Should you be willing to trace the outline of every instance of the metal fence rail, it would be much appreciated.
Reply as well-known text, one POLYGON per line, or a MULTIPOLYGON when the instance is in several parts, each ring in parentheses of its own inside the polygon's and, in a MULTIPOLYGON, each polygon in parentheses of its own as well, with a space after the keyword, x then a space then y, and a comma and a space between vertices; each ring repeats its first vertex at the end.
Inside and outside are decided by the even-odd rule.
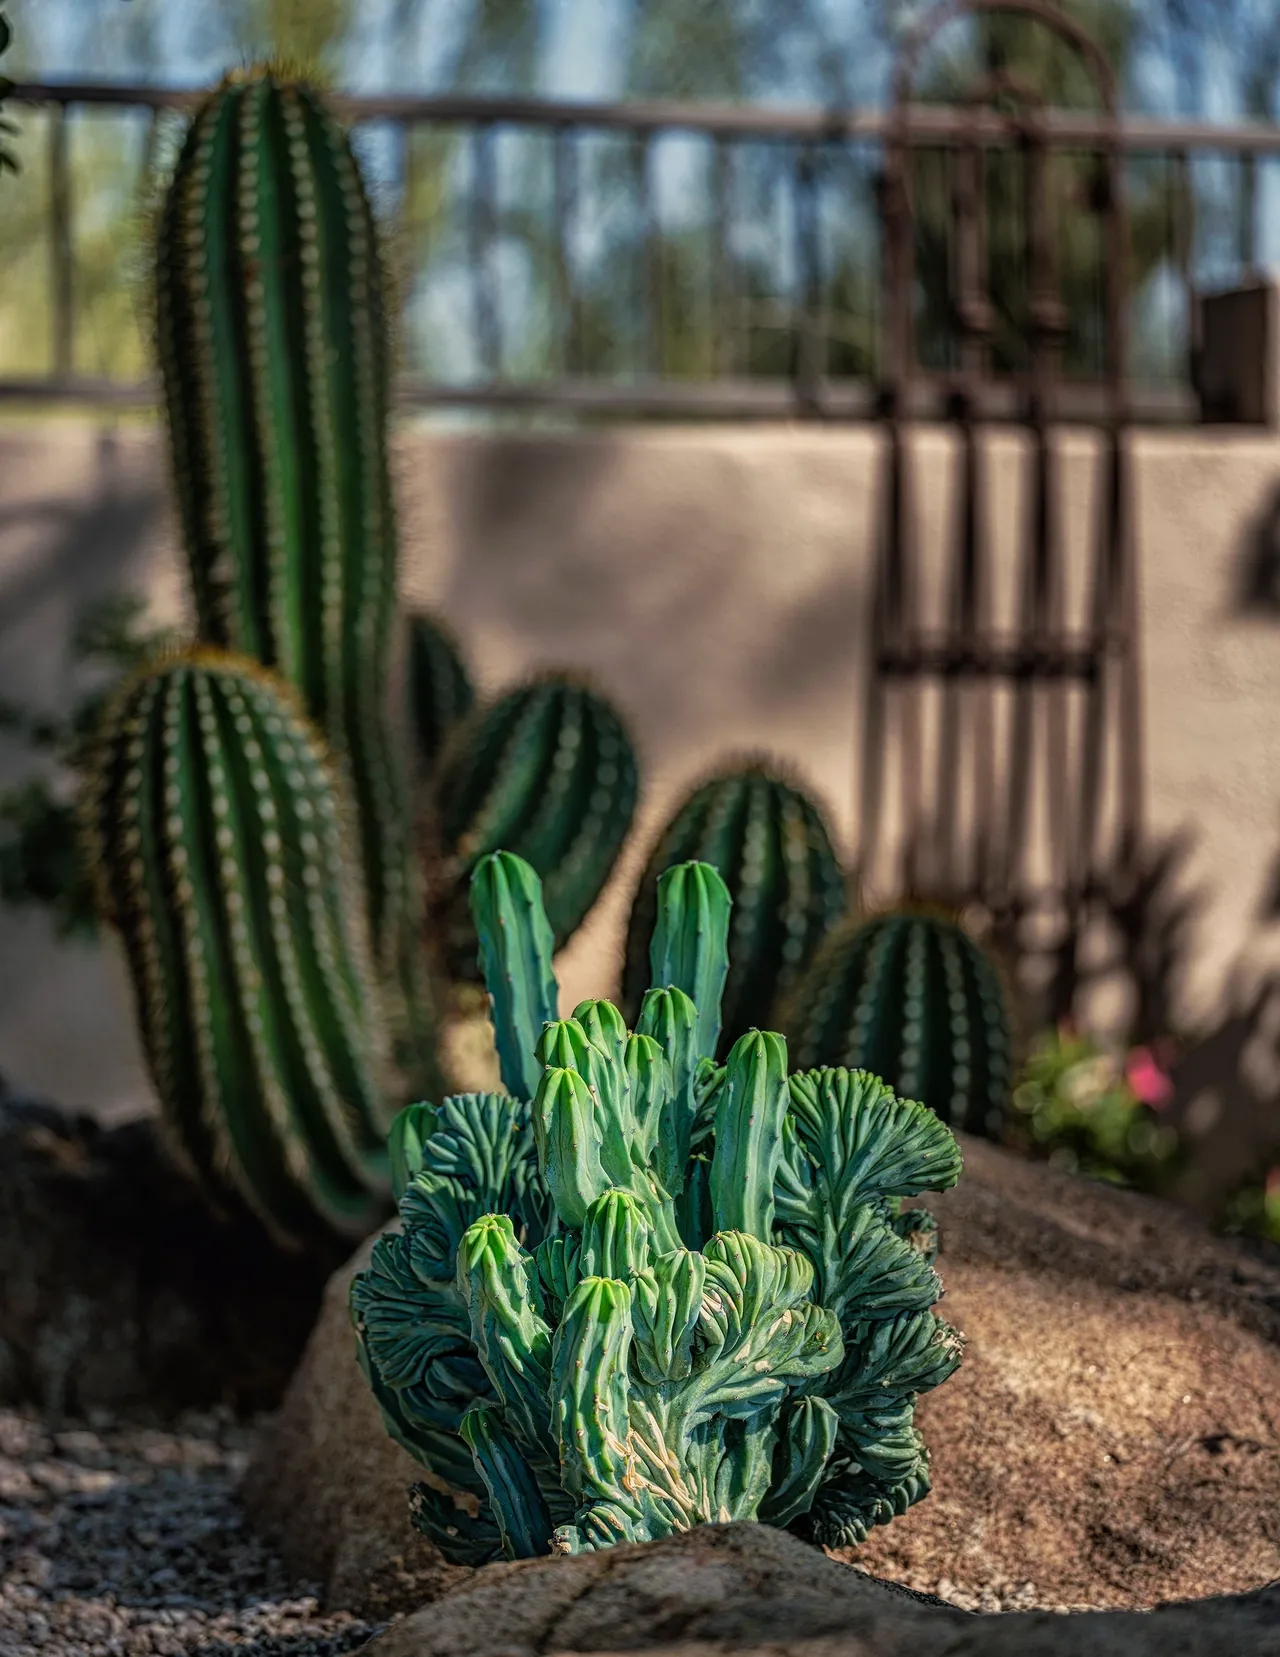
MULTIPOLYGON (((838 164, 859 159, 874 236, 879 236, 876 186, 894 112, 659 102, 590 103, 449 94, 435 97, 342 97, 334 101, 353 126, 382 134, 395 196, 407 201, 419 133, 451 134, 468 163, 455 195, 473 372, 450 379, 406 370, 398 387, 402 405, 693 419, 869 418, 880 410, 878 365, 883 356, 885 303, 877 253, 865 261, 873 276, 858 307, 844 301, 844 326, 862 341, 859 372, 832 370, 838 327, 821 227, 842 214, 838 164), (509 372, 510 340, 503 337, 503 280, 498 257, 506 236, 494 146, 507 133, 536 134, 550 149, 553 180, 548 241, 549 339, 546 361, 536 372, 509 372), (624 191, 632 221, 635 349, 622 370, 604 368, 584 347, 581 239, 584 143, 607 135, 627 146, 631 164, 624 191), (666 358, 670 239, 655 200, 658 147, 679 135, 708 149, 707 363, 697 372, 674 371, 666 358), (761 146, 772 154, 785 188, 789 277, 771 293, 744 293, 732 249, 736 223, 730 200, 730 174, 744 152, 761 146), (768 362, 751 361, 751 343, 768 334, 773 346, 768 362)), ((1133 410, 1138 421, 1181 422, 1197 417, 1195 383, 1197 258, 1207 215, 1193 169, 1206 158, 1225 165, 1233 182, 1210 216, 1227 226, 1231 275, 1252 275, 1259 269, 1260 167, 1280 154, 1280 127, 1130 120, 1112 126, 1102 115, 1045 111, 1039 126, 1050 152, 1079 157, 1120 152, 1123 164, 1157 166, 1168 180, 1169 224, 1164 258, 1183 316, 1170 374, 1134 385, 1133 410)), ((12 102, 48 115, 49 372, 33 376, 0 375, 0 398, 150 404, 155 387, 85 375, 77 369, 76 215, 69 138, 75 112, 93 109, 150 114, 143 169, 154 168, 161 122, 189 111, 200 94, 178 88, 68 83, 16 86, 12 102)), ((993 111, 916 104, 906 128, 912 149, 950 158, 972 143, 992 154, 1014 154, 1020 142, 1015 124, 993 111)), ((1062 418, 1090 422, 1102 403, 1097 377, 1064 377, 1060 399, 1062 418)), ((913 415, 945 415, 950 394, 947 375, 924 373, 912 387, 913 415)), ((1016 399, 1010 385, 993 379, 982 391, 974 418, 1003 421, 1016 399)))

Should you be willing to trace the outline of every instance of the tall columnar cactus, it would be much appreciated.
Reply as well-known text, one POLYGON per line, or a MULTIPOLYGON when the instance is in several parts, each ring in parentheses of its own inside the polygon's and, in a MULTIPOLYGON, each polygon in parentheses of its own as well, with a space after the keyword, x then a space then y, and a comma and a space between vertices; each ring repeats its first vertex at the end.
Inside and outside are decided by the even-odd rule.
POLYGON ((1012 1082, 1011 1027, 1005 994, 997 967, 958 922, 939 914, 904 912, 845 925, 827 940, 779 1016, 795 1057, 800 1065, 837 1064, 869 1068, 903 1093, 920 1098, 953 1128, 997 1138, 1006 1116, 1012 1082))
MULTIPOLYGON (((417 943, 416 880, 410 865, 407 792, 388 723, 388 675, 396 596, 397 543, 387 446, 389 369, 384 269, 374 218, 347 135, 315 90, 268 66, 231 75, 199 106, 182 149, 160 221, 156 252, 156 331, 178 500, 201 641, 250 655, 295 686, 311 719, 321 728, 353 792, 373 947, 385 977, 413 977, 403 955, 417 943)), ((409 982, 408 1001, 417 1004, 423 986, 409 982)))
POLYGON ((480 859, 498 848, 508 848, 525 860, 541 878, 543 899, 557 949, 573 934, 601 892, 633 821, 638 792, 638 764, 631 741, 619 714, 604 697, 569 675, 553 672, 512 690, 458 726, 440 765, 435 791, 443 863, 440 883, 444 892, 442 922, 450 972, 457 979, 475 978, 476 938, 467 907, 467 882, 480 859))
POLYGON ((748 1029, 772 1022, 779 998, 787 993, 825 935, 837 922, 846 908, 846 882, 819 807, 800 789, 784 779, 770 762, 758 760, 728 768, 701 783, 685 799, 659 835, 637 889, 628 926, 621 1003, 628 1018, 636 1016, 649 976, 648 944, 653 928, 659 878, 668 867, 693 858, 712 864, 726 881, 734 906, 729 944, 731 965, 724 997, 722 1048, 726 1048, 748 1029))
POLYGON ((242 1200, 288 1246, 329 1234, 364 1236, 386 1211, 390 1185, 385 1094, 386 1039, 380 1025, 359 881, 344 840, 345 795, 327 763, 317 734, 279 682, 249 660, 204 649, 163 658, 128 681, 102 720, 83 808, 102 909, 124 941, 144 1047, 171 1146, 216 1202, 242 1200))
POLYGON ((407 668, 409 715, 414 737, 419 775, 424 779, 432 777, 447 740, 456 725, 470 713, 475 703, 475 690, 456 641, 437 617, 416 611, 407 617, 407 668))
POLYGON ((406 1111, 395 1125, 402 1231, 381 1238, 351 1290, 359 1353, 390 1431, 433 1475, 413 1491, 414 1520, 450 1557, 465 1561, 589 1550, 737 1517, 795 1526, 824 1544, 851 1544, 928 1492, 928 1456, 912 1421, 916 1394, 943 1382, 959 1362, 960 1338, 932 1312, 939 1295, 928 1222, 900 1201, 956 1182, 960 1158, 951 1134, 926 1107, 900 1100, 868 1073, 826 1069, 789 1077, 783 1039, 753 1030, 737 1040, 724 1067, 716 1065, 730 904, 724 881, 706 864, 678 865, 660 881, 652 956, 663 974, 645 996, 634 1033, 609 1002, 589 1001, 558 1021, 549 927, 529 865, 503 852, 481 860, 472 895, 507 1094, 460 1097, 406 1111))

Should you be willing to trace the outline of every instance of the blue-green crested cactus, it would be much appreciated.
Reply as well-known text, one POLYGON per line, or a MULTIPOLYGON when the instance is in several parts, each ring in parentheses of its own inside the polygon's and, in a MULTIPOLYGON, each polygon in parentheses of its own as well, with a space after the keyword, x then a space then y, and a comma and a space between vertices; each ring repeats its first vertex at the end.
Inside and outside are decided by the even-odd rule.
POLYGON ((786 1032, 794 1060, 801 1066, 840 1064, 872 1070, 902 1094, 920 1098, 955 1129, 999 1139, 1008 1112, 1013 1078, 1012 1037, 1008 1003, 999 968, 954 916, 921 908, 846 923, 827 939, 788 1001, 779 1008, 779 1026, 786 1032))
POLYGON ((392 1435, 430 1471, 411 1498, 416 1523, 449 1557, 466 1562, 588 1550, 739 1517, 795 1527, 819 1541, 851 1544, 928 1492, 928 1457, 912 1420, 916 1394, 945 1380, 959 1361, 960 1338, 932 1311, 942 1289, 932 1266, 932 1226, 902 1199, 953 1185, 960 1171, 955 1139, 928 1109, 896 1097, 870 1074, 829 1069, 789 1077, 783 1038, 751 1030, 716 1064, 731 904, 723 879, 708 864, 679 864, 661 879, 651 953, 657 975, 631 1032, 610 1002, 584 1001, 569 1019, 557 1019, 551 933, 534 873, 520 858, 499 852, 479 862, 471 893, 506 1094, 460 1097, 402 1114, 393 1133, 403 1228, 380 1239, 350 1295, 360 1357, 392 1435))
POLYGON ((469 880, 482 858, 501 847, 523 858, 542 879, 542 900, 558 949, 573 935, 601 893, 633 822, 639 788, 637 755, 622 719, 608 700, 570 674, 550 671, 510 690, 459 724, 441 760, 434 790, 441 862, 436 883, 442 894, 439 922, 450 978, 460 982, 475 977, 476 937, 468 906, 469 880))
POLYGON ((279 66, 268 65, 229 74, 196 109, 163 204, 155 248, 155 329, 178 505, 200 641, 251 656, 295 687, 351 791, 372 943, 406 1061, 416 1052, 424 1087, 433 1072, 429 988, 418 968, 424 899, 410 841, 409 793, 389 718, 391 643, 397 608, 397 538, 388 454, 389 382, 387 279, 375 220, 347 134, 320 94, 279 66))
POLYGON ((649 979, 648 945, 652 934, 659 879, 667 868, 693 858, 713 865, 725 880, 734 903, 729 944, 731 965, 724 995, 722 1045, 725 1050, 746 1030, 773 1024, 779 999, 789 992, 821 941, 847 909, 846 881, 820 808, 771 760, 749 758, 722 768, 690 791, 659 834, 636 889, 627 932, 621 1002, 626 1017, 635 1016, 649 979))
POLYGON ((436 615, 413 611, 407 617, 407 698, 419 777, 426 782, 432 777, 451 732, 473 709, 477 695, 456 639, 436 615))
POLYGON ((361 1237, 386 1214, 391 1183, 387 1149, 389 1068, 358 874, 346 843, 347 800, 315 731, 285 688, 255 662, 206 649, 166 655, 127 680, 98 724, 83 812, 101 910, 124 943, 143 1044, 171 1148, 216 1204, 246 1204, 285 1246, 305 1245, 325 1236, 361 1237))

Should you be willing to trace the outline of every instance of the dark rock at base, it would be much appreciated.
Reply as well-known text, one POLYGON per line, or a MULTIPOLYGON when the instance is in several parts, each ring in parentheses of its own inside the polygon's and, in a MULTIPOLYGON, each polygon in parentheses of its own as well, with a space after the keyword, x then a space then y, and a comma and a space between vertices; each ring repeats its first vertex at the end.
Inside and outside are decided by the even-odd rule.
POLYGON ((912 1595, 829 1558, 785 1533, 754 1525, 734 1524, 705 1528, 649 1545, 622 1547, 569 1559, 540 1559, 482 1568, 371 1642, 368 1657, 549 1657, 565 1653, 649 1653, 651 1657, 1063 1657, 1275 1657, 1280 1650, 1280 1586, 1243 1596, 1135 1612, 974 1614, 912 1595))
POLYGON ((5 1093, 0 1083, 0 1401, 36 1404, 52 1414, 141 1406, 151 1412, 224 1403, 246 1411, 278 1404, 315 1320, 326 1280, 342 1255, 285 1256, 253 1219, 219 1220, 206 1209, 198 1191, 169 1164, 151 1121, 137 1121, 113 1128, 5 1093))

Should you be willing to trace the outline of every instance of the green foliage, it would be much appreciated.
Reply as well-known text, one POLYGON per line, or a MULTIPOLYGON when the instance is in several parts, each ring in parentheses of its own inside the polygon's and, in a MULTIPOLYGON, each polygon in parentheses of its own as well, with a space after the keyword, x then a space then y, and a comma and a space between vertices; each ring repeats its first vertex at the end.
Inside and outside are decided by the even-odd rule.
POLYGON ((421 1087, 434 1086, 433 1018, 419 959, 423 896, 411 857, 408 793, 387 713, 391 634, 397 611, 397 539, 387 449, 390 367, 383 258, 375 221, 347 134, 317 92, 269 65, 227 77, 196 111, 167 193, 156 243, 156 329, 177 494, 201 640, 253 657, 296 688, 352 793, 371 938, 400 1056, 421 1087))
POLYGON ((454 727, 472 711, 476 692, 455 639, 437 617, 416 611, 407 617, 408 638, 407 667, 409 712, 415 743, 419 776, 427 781, 433 775, 446 742, 454 727))
POLYGON ((358 875, 346 849, 346 797, 314 730, 275 678, 247 660, 204 649, 165 658, 131 678, 101 722, 84 810, 99 888, 99 906, 124 941, 144 1048, 172 1148, 213 1199, 248 1204, 282 1245, 302 1245, 324 1236, 361 1237, 384 1215, 389 1187, 385 1052, 358 875))
POLYGON ((441 851, 439 925, 452 979, 475 979, 476 936, 467 905, 468 881, 482 858, 502 846, 524 859, 541 879, 544 906, 558 950, 574 933, 600 894, 632 824, 638 793, 638 761, 626 727, 610 701, 568 674, 543 674, 479 709, 458 726, 441 761, 434 789, 435 814, 441 851))
POLYGON ((929 1217, 902 1210, 902 1199, 955 1184, 961 1162, 953 1136, 925 1106, 898 1099, 873 1075, 838 1069, 788 1076, 786 1045, 778 1035, 749 1031, 715 1064, 731 908, 726 884, 709 864, 681 864, 662 877, 652 957, 668 974, 645 994, 634 1032, 609 1002, 587 1001, 559 1020, 537 875, 519 858, 500 851, 478 864, 472 894, 505 1083, 513 1093, 454 1098, 401 1117, 392 1137, 406 1174, 399 1233, 382 1236, 350 1296, 361 1361, 391 1432, 433 1475, 413 1491, 414 1522, 452 1558, 464 1562, 586 1551, 736 1518, 793 1525, 822 1543, 851 1544, 928 1492, 928 1456, 912 1421, 917 1393, 942 1383, 959 1363, 960 1339, 932 1310, 940 1294, 929 1217))
POLYGON ((81 844, 74 797, 84 778, 94 736, 105 705, 118 686, 119 675, 176 642, 170 630, 144 628, 145 602, 130 595, 111 595, 84 609, 73 632, 70 648, 72 670, 91 669, 90 684, 65 720, 36 715, 15 706, 0 707, 0 729, 15 733, 52 761, 52 770, 32 777, 0 795, 0 902, 15 907, 37 906, 50 910, 59 937, 94 937, 98 924, 92 878, 81 844), (100 679, 104 665, 111 674, 105 686, 100 679))
POLYGON ((1248 1183, 1228 1201, 1222 1221, 1222 1227, 1229 1234, 1258 1238, 1280 1245, 1280 1164, 1276 1164, 1261 1181, 1248 1183))
POLYGON ((766 761, 728 768, 701 783, 683 801, 659 835, 638 886, 629 918, 621 1002, 629 1019, 637 1015, 651 965, 645 954, 653 931, 660 878, 669 867, 693 858, 713 865, 725 879, 734 906, 729 945, 730 967, 724 990, 721 1048, 726 1050, 746 1030, 769 1023, 820 942, 844 912, 847 900, 845 879, 820 808, 802 790, 783 779, 766 761))
POLYGON ((1178 1166, 1180 1148, 1177 1133, 1135 1089, 1139 1062, 1145 1071, 1152 1064, 1144 1049, 1129 1056, 1129 1062, 1103 1049, 1086 1034, 1065 1025, 1045 1036, 1035 1047, 1013 1092, 1014 1113, 1009 1125, 1011 1142, 1056 1164, 1117 1185, 1155 1191, 1162 1188, 1178 1166))
POLYGON ((1005 1122, 1012 1074, 1010 1018, 1000 977, 992 961, 960 925, 939 915, 903 911, 867 921, 852 920, 832 933, 778 1015, 799 1066, 839 1064, 872 1070, 901 1093, 920 1098, 954 1128, 998 1138, 1005 1122))

